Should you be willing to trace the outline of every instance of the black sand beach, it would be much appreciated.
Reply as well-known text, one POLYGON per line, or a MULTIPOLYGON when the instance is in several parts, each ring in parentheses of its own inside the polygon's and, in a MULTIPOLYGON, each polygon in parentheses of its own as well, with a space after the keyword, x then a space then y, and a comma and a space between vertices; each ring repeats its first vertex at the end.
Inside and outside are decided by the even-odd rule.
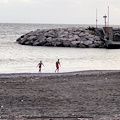
MULTIPOLYGON (((92 116, 96 120, 106 120, 110 120, 114 117, 114 120, 120 119, 119 115, 120 113, 120 71, 113 71, 85 71, 66 73, 61 73, 57 74, 53 73, 52 74, 44 73, 27 73, 5 74, 0 74, 0 119, 10 119, 14 120, 15 119, 24 120, 29 119, 35 120, 37 119, 41 120, 43 119, 39 117, 73 117, 73 118, 66 118, 67 119, 76 120, 82 117, 89 117, 84 120, 89 120, 92 116), (75 117, 79 117, 79 118, 74 118, 75 117)), ((62 118, 51 118, 52 119, 57 120, 62 118)), ((50 118, 46 118, 45 120, 50 120, 50 118)))

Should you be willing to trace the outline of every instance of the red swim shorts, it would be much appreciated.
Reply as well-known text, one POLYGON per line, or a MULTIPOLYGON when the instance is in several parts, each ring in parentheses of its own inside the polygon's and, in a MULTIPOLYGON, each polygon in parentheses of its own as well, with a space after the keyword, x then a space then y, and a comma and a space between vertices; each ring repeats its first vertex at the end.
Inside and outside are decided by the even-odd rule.
POLYGON ((57 65, 56 68, 59 69, 59 65, 57 65))

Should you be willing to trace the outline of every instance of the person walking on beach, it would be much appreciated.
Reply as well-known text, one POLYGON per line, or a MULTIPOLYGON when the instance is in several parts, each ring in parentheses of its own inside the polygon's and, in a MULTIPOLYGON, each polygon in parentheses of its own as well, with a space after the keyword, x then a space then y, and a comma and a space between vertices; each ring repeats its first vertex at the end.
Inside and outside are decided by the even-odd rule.
POLYGON ((61 66, 59 59, 58 60, 57 62, 56 60, 56 68, 55 72, 59 72, 59 66, 61 66))
POLYGON ((43 64, 44 67, 44 65, 41 60, 37 66, 39 66, 39 72, 41 72, 41 68, 43 64))

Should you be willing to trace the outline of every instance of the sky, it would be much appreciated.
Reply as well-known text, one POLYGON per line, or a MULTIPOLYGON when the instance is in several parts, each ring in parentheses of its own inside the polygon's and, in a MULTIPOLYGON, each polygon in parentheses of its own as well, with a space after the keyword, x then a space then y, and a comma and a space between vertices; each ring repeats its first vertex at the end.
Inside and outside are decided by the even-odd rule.
POLYGON ((98 20, 97 24, 103 25, 105 23, 104 20, 103 16, 106 14, 108 18, 108 5, 109 7, 109 20, 107 18, 107 24, 109 22, 109 24, 114 25, 120 25, 120 0, 0 0, 0 23, 32 23, 51 24, 96 24, 96 9, 97 11, 97 20, 98 20))

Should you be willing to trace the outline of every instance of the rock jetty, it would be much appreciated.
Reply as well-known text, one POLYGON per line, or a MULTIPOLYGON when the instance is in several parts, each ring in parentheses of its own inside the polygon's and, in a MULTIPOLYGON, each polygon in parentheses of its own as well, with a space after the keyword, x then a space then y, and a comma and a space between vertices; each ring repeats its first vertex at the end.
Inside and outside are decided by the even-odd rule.
POLYGON ((55 29, 41 29, 43 30, 37 29, 36 31, 32 31, 26 34, 21 36, 21 37, 16 40, 19 44, 25 45, 40 46, 48 46, 65 47, 71 47, 88 48, 102 48, 104 47, 104 43, 100 38, 95 32, 96 31, 91 30, 88 28, 57 28, 55 29))

